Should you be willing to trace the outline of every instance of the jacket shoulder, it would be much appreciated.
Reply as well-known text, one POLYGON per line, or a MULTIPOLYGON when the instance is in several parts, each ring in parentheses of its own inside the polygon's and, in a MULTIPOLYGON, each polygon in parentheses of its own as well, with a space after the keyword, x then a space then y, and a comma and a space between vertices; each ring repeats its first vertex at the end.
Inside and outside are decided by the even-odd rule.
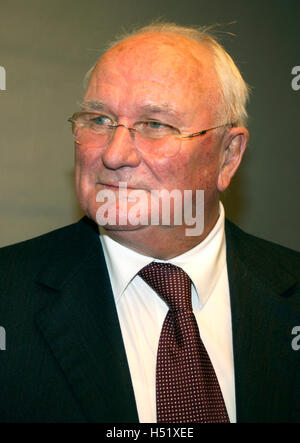
POLYGON ((300 279, 300 252, 278 244, 247 233, 230 221, 226 219, 226 235, 228 248, 233 247, 235 251, 237 251, 242 261, 248 263, 249 266, 254 266, 257 268, 265 269, 267 267, 274 270, 280 268, 285 270, 299 279, 300 279))
POLYGON ((66 255, 70 257, 78 250, 79 244, 86 242, 86 237, 90 235, 91 231, 95 234, 97 227, 94 223, 85 216, 80 221, 54 230, 34 238, 11 245, 0 248, 0 267, 2 276, 11 271, 15 274, 18 268, 22 269, 22 273, 29 269, 40 268, 52 253, 58 259, 63 260, 66 255))
POLYGON ((29 254, 32 260, 35 254, 40 261, 42 257, 41 253, 42 254, 48 250, 52 245, 57 244, 58 240, 64 238, 72 233, 76 228, 76 223, 70 225, 59 228, 52 231, 33 238, 0 248, 0 261, 5 261, 9 259, 25 259, 29 254))

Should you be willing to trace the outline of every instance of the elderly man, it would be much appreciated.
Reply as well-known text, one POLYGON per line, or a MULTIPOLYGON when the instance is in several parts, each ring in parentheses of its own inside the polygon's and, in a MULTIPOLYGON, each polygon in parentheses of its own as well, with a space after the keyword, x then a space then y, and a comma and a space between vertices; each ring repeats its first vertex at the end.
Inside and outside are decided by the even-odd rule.
POLYGON ((199 31, 168 24, 162 24, 143 28, 112 45, 91 70, 81 110, 71 117, 76 153, 76 190, 81 207, 87 216, 78 223, 1 251, 1 321, 7 335, 7 349, 1 353, 0 371, 2 387, 0 420, 4 421, 99 422, 299 422, 299 355, 292 344, 294 327, 299 323, 299 253, 245 234, 226 219, 218 194, 226 190, 242 159, 249 137, 245 127, 247 86, 229 55, 204 29, 199 31), (186 233, 191 220, 203 220, 200 229, 186 233), (162 217, 165 205, 169 205, 170 222, 162 223, 162 217), (198 217, 181 217, 182 223, 174 221, 187 212, 198 217), (175 189, 180 199, 169 199, 175 189), (154 223, 153 211, 159 207, 154 223))

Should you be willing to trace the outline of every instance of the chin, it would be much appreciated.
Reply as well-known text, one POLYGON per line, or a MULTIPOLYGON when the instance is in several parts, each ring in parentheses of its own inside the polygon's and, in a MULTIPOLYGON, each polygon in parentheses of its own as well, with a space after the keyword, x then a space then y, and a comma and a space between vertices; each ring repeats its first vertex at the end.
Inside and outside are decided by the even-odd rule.
POLYGON ((110 231, 117 231, 121 232, 124 231, 124 232, 140 230, 145 228, 147 226, 141 225, 132 225, 128 224, 124 225, 113 224, 105 223, 107 224, 101 223, 99 223, 96 221, 97 224, 105 229, 105 230, 110 231))
POLYGON ((125 199, 125 203, 122 201, 117 201, 117 204, 110 205, 104 204, 99 206, 95 212, 95 216, 96 222, 99 226, 103 226, 105 229, 119 231, 132 231, 137 230, 149 225, 149 218, 151 221, 150 215, 148 210, 144 210, 144 208, 139 208, 137 210, 129 203, 125 199))

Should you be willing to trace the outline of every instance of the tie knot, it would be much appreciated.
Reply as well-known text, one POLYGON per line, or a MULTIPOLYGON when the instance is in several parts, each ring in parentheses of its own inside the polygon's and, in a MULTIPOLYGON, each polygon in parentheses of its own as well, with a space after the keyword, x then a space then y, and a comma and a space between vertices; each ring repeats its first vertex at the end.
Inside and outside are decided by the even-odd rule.
POLYGON ((157 292, 160 297, 164 299, 172 311, 192 309, 191 298, 191 281, 187 274, 180 268, 174 265, 167 263, 161 263, 153 262, 146 266, 138 273, 153 290, 157 292))

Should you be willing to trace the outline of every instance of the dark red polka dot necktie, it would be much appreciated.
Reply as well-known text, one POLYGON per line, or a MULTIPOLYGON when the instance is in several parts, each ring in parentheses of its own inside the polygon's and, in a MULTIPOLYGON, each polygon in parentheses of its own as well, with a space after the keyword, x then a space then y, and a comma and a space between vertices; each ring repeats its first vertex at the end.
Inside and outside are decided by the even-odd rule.
POLYGON ((169 305, 169 310, 164 321, 159 341, 157 358, 156 377, 157 422, 166 423, 228 423, 229 419, 216 375, 209 357, 200 337, 197 323, 192 310, 191 295, 191 282, 187 274, 179 267, 169 264, 152 262, 138 273, 165 301, 169 305))

